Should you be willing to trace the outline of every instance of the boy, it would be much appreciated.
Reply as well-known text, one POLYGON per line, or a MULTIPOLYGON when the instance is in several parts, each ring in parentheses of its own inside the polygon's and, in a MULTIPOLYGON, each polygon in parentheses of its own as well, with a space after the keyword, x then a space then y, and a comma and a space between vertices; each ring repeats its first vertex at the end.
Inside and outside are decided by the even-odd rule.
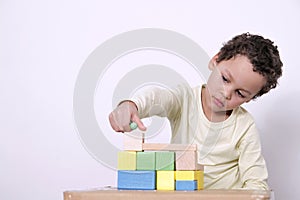
POLYGON ((139 130, 147 130, 140 119, 154 115, 168 118, 172 129, 172 143, 198 144, 198 162, 205 166, 204 185, 205 189, 237 189, 242 188, 268 190, 267 180, 268 176, 265 160, 261 154, 261 147, 258 132, 252 117, 241 105, 266 93, 276 87, 278 78, 282 75, 282 65, 277 48, 271 41, 260 36, 245 33, 235 37, 226 43, 210 61, 208 67, 212 71, 206 84, 195 88, 190 88, 184 85, 173 89, 165 89, 155 88, 130 100, 122 101, 114 111, 110 113, 109 120, 113 129, 118 132, 131 131, 129 125, 131 121, 137 123, 139 130))

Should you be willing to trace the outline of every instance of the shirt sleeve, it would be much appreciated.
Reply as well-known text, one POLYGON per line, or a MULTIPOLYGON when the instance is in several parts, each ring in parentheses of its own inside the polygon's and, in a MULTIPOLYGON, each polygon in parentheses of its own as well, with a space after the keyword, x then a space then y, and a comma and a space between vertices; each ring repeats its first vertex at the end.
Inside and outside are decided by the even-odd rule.
POLYGON ((247 189, 269 190, 267 183, 268 174, 266 164, 261 152, 261 147, 260 140, 257 129, 256 130, 255 124, 252 124, 246 134, 242 137, 240 142, 238 146, 238 149, 240 153, 239 162, 239 167, 241 179, 243 183, 243 189, 247 189))
POLYGON ((185 88, 181 86, 177 86, 177 87, 169 89, 156 87, 153 87, 145 91, 139 95, 135 96, 131 99, 137 106, 138 107, 139 117, 142 118, 149 117, 155 115, 162 117, 166 117, 170 119, 180 115, 181 114, 182 104, 186 92, 185 88))

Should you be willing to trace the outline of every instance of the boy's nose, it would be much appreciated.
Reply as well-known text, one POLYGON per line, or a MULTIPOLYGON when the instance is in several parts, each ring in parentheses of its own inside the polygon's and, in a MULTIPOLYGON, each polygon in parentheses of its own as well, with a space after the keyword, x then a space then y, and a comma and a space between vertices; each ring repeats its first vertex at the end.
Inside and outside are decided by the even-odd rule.
POLYGON ((231 90, 229 86, 224 86, 224 90, 223 93, 224 97, 226 100, 230 100, 231 98, 231 94, 232 94, 231 90))

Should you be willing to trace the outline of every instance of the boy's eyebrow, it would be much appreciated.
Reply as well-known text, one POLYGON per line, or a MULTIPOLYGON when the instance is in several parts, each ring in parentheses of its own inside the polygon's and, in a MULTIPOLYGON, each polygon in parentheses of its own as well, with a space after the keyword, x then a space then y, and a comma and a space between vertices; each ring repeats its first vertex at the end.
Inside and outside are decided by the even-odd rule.
MULTIPOLYGON (((233 77, 230 72, 229 72, 226 68, 225 71, 227 75, 230 79, 231 81, 233 77)), ((240 90, 242 90, 250 95, 251 95, 251 92, 247 90, 243 89, 240 90)))

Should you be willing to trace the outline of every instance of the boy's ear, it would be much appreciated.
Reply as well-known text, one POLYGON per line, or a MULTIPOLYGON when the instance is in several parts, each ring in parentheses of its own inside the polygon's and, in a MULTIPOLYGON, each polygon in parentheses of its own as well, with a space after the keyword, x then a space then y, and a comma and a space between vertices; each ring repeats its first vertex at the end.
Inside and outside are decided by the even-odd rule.
POLYGON ((217 61, 216 61, 219 55, 217 54, 214 56, 213 56, 209 62, 209 65, 208 66, 209 70, 213 70, 216 66, 217 65, 217 61))

